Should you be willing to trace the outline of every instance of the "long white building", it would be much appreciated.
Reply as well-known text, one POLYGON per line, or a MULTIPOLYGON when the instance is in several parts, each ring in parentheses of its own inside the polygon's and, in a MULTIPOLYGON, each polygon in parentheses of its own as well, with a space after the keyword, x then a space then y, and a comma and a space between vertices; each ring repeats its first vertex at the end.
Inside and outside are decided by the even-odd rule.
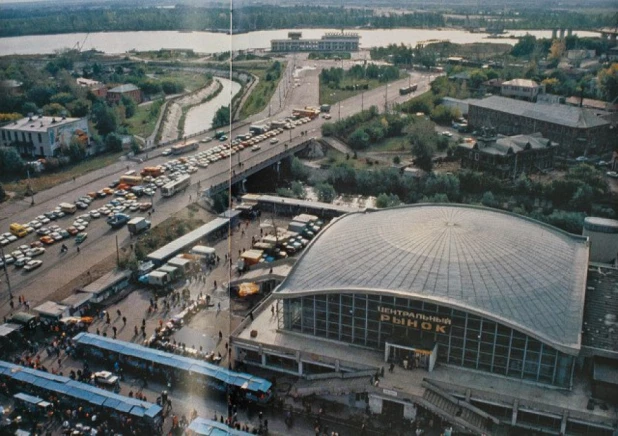
POLYGON ((86 118, 75 118, 40 116, 33 116, 14 121, 0 127, 0 146, 15 146, 21 154, 34 157, 51 157, 59 155, 62 148, 69 146, 74 137, 89 149, 91 139, 86 118))

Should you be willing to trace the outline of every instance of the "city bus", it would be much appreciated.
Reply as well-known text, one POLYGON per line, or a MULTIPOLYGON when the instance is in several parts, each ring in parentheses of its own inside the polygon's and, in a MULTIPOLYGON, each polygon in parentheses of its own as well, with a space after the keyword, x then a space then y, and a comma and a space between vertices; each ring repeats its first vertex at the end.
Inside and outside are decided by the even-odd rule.
POLYGON ((119 180, 119 184, 125 184, 123 185, 133 186, 140 185, 144 182, 141 176, 129 175, 122 175, 119 180))
POLYGON ((172 146, 172 154, 177 155, 189 152, 190 151, 197 150, 199 146, 199 144, 196 140, 191 142, 186 143, 182 144, 179 144, 172 146))
POLYGON ((186 174, 182 175, 177 179, 168 183, 161 188, 161 192, 162 196, 166 197, 170 197, 178 192, 183 190, 187 188, 190 184, 190 175, 186 174))
POLYGON ((418 87, 418 85, 417 84, 413 84, 407 87, 401 87, 399 91, 400 95, 406 95, 416 91, 418 87))

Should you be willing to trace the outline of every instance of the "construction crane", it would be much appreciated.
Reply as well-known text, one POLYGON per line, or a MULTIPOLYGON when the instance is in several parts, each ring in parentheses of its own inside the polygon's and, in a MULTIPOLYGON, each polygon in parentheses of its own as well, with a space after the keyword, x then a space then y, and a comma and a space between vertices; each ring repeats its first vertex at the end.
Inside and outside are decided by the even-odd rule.
POLYGON ((79 54, 82 51, 85 44, 89 36, 90 32, 88 32, 85 37, 81 44, 80 44, 78 40, 73 48, 75 51, 76 49, 79 54))

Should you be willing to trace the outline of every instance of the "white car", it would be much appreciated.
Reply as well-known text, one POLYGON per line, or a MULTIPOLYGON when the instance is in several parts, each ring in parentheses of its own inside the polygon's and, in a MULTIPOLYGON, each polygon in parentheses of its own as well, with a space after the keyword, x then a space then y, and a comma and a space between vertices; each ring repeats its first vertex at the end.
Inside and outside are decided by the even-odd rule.
POLYGON ((101 213, 97 210, 94 210, 90 212, 90 217, 96 219, 100 218, 101 217, 101 213))
POLYGON ((443 131, 442 133, 441 131, 441 135, 447 137, 451 137, 454 135, 451 132, 447 131, 443 131))
POLYGON ((18 237, 14 235, 11 235, 6 238, 9 242, 14 242, 18 240, 18 237))
POLYGON ((92 218, 90 214, 83 214, 79 216, 78 215, 77 220, 79 220, 89 222, 93 219, 92 218))
POLYGON ((166 149, 162 152, 163 157, 164 156, 167 156, 172 154, 172 149, 170 148, 166 149))
POLYGON ((272 138, 270 141, 271 144, 275 144, 279 142, 279 139, 277 138, 272 138))
POLYGON ((20 245, 18 248, 21 252, 25 252, 29 250, 30 248, 30 246, 25 244, 24 245, 20 245))
POLYGON ((44 254, 46 250, 45 249, 45 248, 40 247, 37 247, 30 249, 25 252, 25 256, 27 257, 31 257, 31 258, 44 254))
POLYGON ((14 263, 16 259, 11 255, 5 255, 3 260, 6 265, 9 265, 14 263))
POLYGON ((24 270, 27 271, 31 271, 41 266, 43 262, 40 260, 31 260, 24 266, 24 270))
POLYGON ((93 373, 92 377, 96 383, 105 385, 112 386, 116 385, 119 381, 119 377, 114 375, 108 371, 101 371, 93 373))
POLYGON ((1 238, 0 239, 0 246, 4 247, 5 246, 9 244, 10 243, 7 239, 1 238))
POLYGON ((49 236, 53 238, 55 242, 56 241, 62 241, 60 240, 64 239, 60 233, 58 232, 52 232, 49 236))

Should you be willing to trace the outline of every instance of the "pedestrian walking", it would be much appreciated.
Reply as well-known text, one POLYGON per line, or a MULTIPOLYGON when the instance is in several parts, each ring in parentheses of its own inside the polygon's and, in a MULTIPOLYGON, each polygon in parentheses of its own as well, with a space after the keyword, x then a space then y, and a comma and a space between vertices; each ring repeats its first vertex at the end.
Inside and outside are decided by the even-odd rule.
POLYGON ((221 310, 221 306, 220 302, 216 303, 218 304, 218 309, 216 310, 220 311, 221 310))
POLYGON ((219 331, 219 340, 222 340, 223 334, 222 336, 222 331, 219 331))
POLYGON ((126 317, 122 317, 123 325, 124 326, 126 326, 127 320, 127 318, 126 317))
POLYGON ((120 317, 121 317, 121 312, 118 308, 117 312, 117 316, 120 317))
POLYGON ((78 245, 77 250, 76 248, 78 255, 80 252, 80 248, 78 245))
POLYGON ((134 326, 134 336, 137 336, 138 334, 138 327, 136 326, 134 326))

